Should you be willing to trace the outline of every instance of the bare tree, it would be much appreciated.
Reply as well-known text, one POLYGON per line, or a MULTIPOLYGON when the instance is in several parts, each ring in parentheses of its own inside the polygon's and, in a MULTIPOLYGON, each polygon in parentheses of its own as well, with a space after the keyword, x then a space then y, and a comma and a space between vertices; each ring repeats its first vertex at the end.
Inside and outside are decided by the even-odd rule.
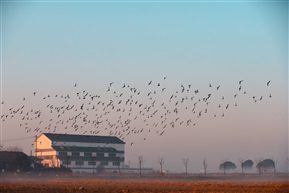
POLYGON ((157 162, 158 162, 160 166, 160 170, 162 176, 163 174, 163 167, 165 160, 165 159, 162 155, 160 158, 159 156, 157 162))
POLYGON ((2 151, 8 151, 19 152, 23 152, 23 151, 22 147, 16 145, 12 145, 7 147, 6 148, 2 146, 2 151))
POLYGON ((207 167, 208 165, 205 158, 203 161, 204 174, 206 175, 207 173, 207 167))
POLYGON ((66 157, 66 168, 70 168, 68 166, 69 164, 70 158, 67 154, 66 157))
POLYGON ((139 170, 140 177, 142 173, 141 174, 142 169, 141 171, 142 167, 142 166, 144 162, 144 160, 143 155, 140 155, 136 158, 138 158, 139 170))
POLYGON ((276 174, 276 165, 278 160, 273 158, 272 159, 274 163, 274 169, 273 167, 274 171, 274 174, 276 174))
POLYGON ((93 168, 93 172, 92 172, 94 175, 95 171, 95 163, 96 165, 95 158, 97 158, 93 155, 92 154, 91 159, 93 168))
POLYGON ((245 160, 241 158, 239 158, 239 161, 241 165, 242 174, 244 174, 244 162, 245 160))
POLYGON ((257 169, 259 174, 261 174, 262 163, 261 165, 261 163, 263 159, 261 158, 256 158, 255 161, 257 169))
POLYGON ((121 159, 120 157, 116 157, 115 159, 118 167, 118 173, 120 174, 121 173, 120 169, 120 165, 121 159))
MULTIPOLYGON (((289 163, 289 157, 287 157, 287 162, 288 162, 287 167, 288 170, 289 163)), ((288 174, 289 172, 287 169, 288 174)))
POLYGON ((185 167, 185 171, 187 172, 185 172, 187 176, 188 173, 187 170, 189 163, 189 158, 184 158, 183 157, 182 162, 185 167))

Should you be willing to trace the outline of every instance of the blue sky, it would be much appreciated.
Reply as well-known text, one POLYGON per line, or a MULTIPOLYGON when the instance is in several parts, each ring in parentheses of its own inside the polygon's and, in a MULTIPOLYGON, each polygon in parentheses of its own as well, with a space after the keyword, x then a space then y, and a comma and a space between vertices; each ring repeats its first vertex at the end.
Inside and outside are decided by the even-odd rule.
MULTIPOLYGON (((152 135, 150 143, 145 143, 139 138, 139 144, 134 147, 127 147, 128 159, 133 161, 140 152, 147 158, 147 167, 157 167, 154 160, 159 152, 166 152, 167 158, 176 163, 177 157, 188 156, 193 162, 194 156, 184 153, 175 154, 166 149, 173 148, 184 148, 184 152, 194 150, 199 157, 190 169, 196 173, 201 166, 201 159, 206 158, 213 161, 211 170, 223 159, 237 160, 239 155, 255 158, 257 147, 263 147, 272 136, 274 144, 267 150, 258 151, 261 157, 271 156, 283 160, 288 156, 288 139, 288 102, 288 1, 272 2, 256 1, 210 2, 122 2, 65 2, 41 1, 33 2, 1 1, 2 13, 2 46, 1 97, 6 106, 1 107, 4 114, 12 106, 21 102, 23 96, 29 97, 33 91, 43 93, 74 92, 72 86, 77 82, 80 88, 98 92, 110 97, 105 91, 110 82, 115 82, 115 86, 120 89, 124 82, 146 91, 149 80, 159 82, 163 81, 163 77, 167 77, 166 87, 172 92, 178 89, 181 84, 191 84, 205 93, 210 82, 213 86, 221 85, 223 95, 232 96, 238 89, 238 81, 243 79, 249 96, 242 99, 239 110, 231 112, 232 117, 216 122, 206 118, 196 130, 186 130, 180 127, 180 132, 171 131, 160 140, 152 135), (253 107, 251 96, 256 95, 268 95, 270 91, 273 95, 272 99, 253 107), (238 151, 229 148, 224 152, 220 151, 220 156, 213 157, 212 147, 220 148, 236 141, 234 146, 238 151), (197 148, 202 141, 207 141, 207 145, 201 150, 197 148), (255 140, 260 132, 260 127, 264 131, 260 137, 265 140, 255 140), (177 145, 172 142, 172 138, 185 142, 177 145), (270 90, 265 86, 268 80, 272 81, 270 90), (242 135, 245 140, 238 140, 235 133, 242 135), (249 150, 247 149, 254 144, 256 148, 249 150), (155 153, 150 152, 150 148, 155 148, 155 153), (218 128, 219 131, 212 130, 212 126, 218 128), (247 137, 244 133, 251 133, 247 137)), ((13 121, 9 122, 1 123, 2 139, 10 139, 30 135, 24 132, 13 121)), ((168 161, 167 167, 174 171, 180 171, 179 166, 168 161)), ((25 141, 25 151, 29 154, 30 142, 25 141)), ((285 161, 280 162, 280 170, 287 169, 285 161)), ((158 100, 164 100, 165 94, 159 96, 158 100)))

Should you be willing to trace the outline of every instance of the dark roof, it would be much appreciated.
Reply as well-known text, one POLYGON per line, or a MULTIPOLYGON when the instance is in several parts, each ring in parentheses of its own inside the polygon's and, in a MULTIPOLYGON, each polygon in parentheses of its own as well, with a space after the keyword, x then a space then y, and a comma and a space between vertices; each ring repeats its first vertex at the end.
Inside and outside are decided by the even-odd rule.
POLYGON ((39 162, 43 159, 33 156, 28 156, 29 160, 32 162, 39 162))
POLYGON ((45 135, 51 140, 53 141, 70 142, 76 142, 95 143, 101 143, 118 144, 125 144, 125 142, 118 138, 114 136, 103 136, 85 135, 67 134, 48 133, 42 133, 45 135))
POLYGON ((0 151, 0 162, 14 162, 18 160, 18 159, 22 159, 23 157, 27 157, 27 155, 25 153, 21 152, 5 151, 0 151))
POLYGON ((87 147, 71 146, 52 146, 53 149, 57 151, 69 151, 86 152, 98 152, 115 153, 119 152, 114 148, 110 147, 87 147))

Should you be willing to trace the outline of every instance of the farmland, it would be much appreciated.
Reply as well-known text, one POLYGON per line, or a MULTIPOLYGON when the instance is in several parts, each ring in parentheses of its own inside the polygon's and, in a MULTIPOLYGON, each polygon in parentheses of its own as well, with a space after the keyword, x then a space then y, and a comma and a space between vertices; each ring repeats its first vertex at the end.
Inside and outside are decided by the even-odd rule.
POLYGON ((224 176, 219 175, 199 176, 178 176, 174 175, 160 176, 122 176, 86 176, 82 175, 74 176, 54 176, 56 175, 34 177, 30 176, 16 176, 1 177, 0 192, 13 193, 35 193, 39 192, 50 193, 91 192, 99 192, 106 193, 111 192, 128 193, 142 193, 149 192, 153 193, 166 192, 174 193, 181 192, 186 192, 197 193, 201 192, 208 193, 214 193, 237 192, 242 193, 269 192, 288 192, 289 186, 287 174, 274 176, 270 175, 258 177, 252 175, 242 176, 238 175, 224 176))

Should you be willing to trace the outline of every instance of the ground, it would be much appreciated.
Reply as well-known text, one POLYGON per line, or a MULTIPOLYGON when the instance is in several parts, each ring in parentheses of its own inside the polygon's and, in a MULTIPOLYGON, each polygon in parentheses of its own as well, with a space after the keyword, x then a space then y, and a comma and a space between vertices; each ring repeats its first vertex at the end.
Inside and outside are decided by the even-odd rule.
POLYGON ((81 192, 88 193, 93 192, 106 193, 110 192, 121 193, 143 193, 147 192, 154 193, 166 192, 173 193, 185 192, 196 193, 227 193, 231 192, 242 193, 253 193, 258 192, 271 193, 276 193, 289 192, 288 174, 255 175, 251 174, 250 175, 232 174, 228 175, 212 174, 206 176, 200 175, 167 175, 163 176, 157 175, 145 175, 141 176, 135 175, 114 174, 104 175, 80 175, 72 174, 68 175, 58 174, 37 174, 29 175, 15 174, 5 175, 1 174, 0 192, 13 193, 43 193, 66 193, 81 192))

